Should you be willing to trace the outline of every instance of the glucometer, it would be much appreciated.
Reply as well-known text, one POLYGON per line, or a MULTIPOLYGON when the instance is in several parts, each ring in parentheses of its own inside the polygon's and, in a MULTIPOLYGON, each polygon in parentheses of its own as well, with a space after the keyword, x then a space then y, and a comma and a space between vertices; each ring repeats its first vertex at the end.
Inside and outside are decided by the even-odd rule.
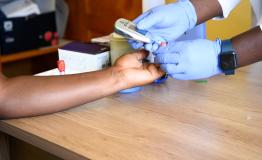
POLYGON ((149 43, 152 41, 147 37, 145 36, 146 32, 141 30, 138 30, 135 23, 132 22, 123 18, 119 18, 115 23, 115 33, 119 34, 128 39, 130 39, 138 41, 145 43, 149 43))

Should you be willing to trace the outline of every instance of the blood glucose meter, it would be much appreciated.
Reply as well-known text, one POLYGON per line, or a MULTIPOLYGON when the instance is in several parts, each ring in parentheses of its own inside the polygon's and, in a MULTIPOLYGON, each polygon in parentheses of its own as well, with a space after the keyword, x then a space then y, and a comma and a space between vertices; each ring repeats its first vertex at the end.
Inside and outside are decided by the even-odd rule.
POLYGON ((136 24, 130 21, 123 18, 121 18, 117 20, 115 24, 115 32, 120 35, 128 39, 131 39, 145 43, 149 43, 152 41, 147 37, 145 35, 146 33, 137 29, 136 24))

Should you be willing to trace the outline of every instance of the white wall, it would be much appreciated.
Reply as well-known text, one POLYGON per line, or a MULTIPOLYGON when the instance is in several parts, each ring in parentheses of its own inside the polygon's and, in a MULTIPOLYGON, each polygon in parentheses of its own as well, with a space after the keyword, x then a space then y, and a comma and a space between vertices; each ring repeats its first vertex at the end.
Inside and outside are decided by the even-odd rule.
POLYGON ((143 0, 143 12, 144 12, 156 6, 165 4, 165 0, 143 0))

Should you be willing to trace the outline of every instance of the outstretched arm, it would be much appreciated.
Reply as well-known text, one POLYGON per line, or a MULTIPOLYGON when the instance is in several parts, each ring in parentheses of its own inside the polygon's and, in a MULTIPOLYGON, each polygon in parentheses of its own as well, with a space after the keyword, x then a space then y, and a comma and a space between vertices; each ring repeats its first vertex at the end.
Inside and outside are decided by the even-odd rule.
POLYGON ((120 90, 135 86, 143 85, 152 82, 163 75, 163 72, 156 66, 152 64, 142 64, 141 60, 147 56, 147 52, 142 51, 126 55, 120 58, 113 67, 100 71, 88 73, 64 76, 37 77, 29 76, 24 76, 8 79, 1 75, 0 76, 0 118, 13 118, 46 114, 60 111, 101 98, 114 93, 120 90))
POLYGON ((261 27, 256 27, 252 29, 235 37, 232 39, 233 47, 236 51, 238 57, 238 61, 239 67, 245 66, 259 61, 262 61, 262 30, 259 28, 261 27))

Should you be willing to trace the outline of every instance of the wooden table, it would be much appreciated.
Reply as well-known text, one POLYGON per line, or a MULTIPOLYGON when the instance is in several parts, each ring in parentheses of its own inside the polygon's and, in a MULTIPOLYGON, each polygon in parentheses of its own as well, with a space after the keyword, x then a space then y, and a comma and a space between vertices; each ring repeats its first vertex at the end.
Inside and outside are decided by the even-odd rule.
POLYGON ((115 95, 60 113, 38 117, 5 121, 0 121, 0 130, 8 134, 25 141, 47 151, 64 159, 75 159, 112 160, 188 160, 192 159, 199 160, 214 160, 218 159, 239 160, 255 160, 262 159, 262 62, 241 70, 234 76, 219 76, 212 78, 206 83, 198 83, 194 82, 169 80, 166 84, 146 86, 143 91, 134 94, 126 95, 115 95))

